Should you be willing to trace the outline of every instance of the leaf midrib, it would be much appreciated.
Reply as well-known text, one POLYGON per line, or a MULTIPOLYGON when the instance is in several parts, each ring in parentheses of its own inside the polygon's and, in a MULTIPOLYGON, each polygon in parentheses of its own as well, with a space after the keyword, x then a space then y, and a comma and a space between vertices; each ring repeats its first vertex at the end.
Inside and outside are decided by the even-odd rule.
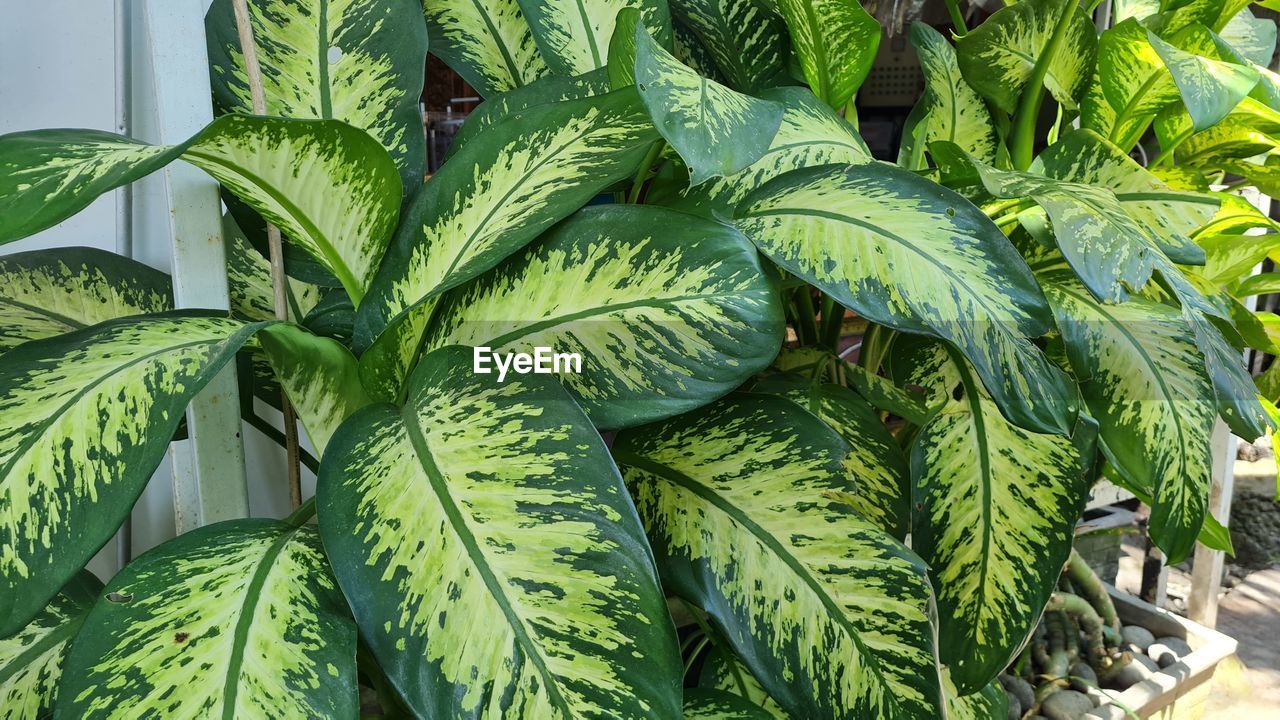
POLYGON ((88 614, 88 608, 84 608, 78 616, 60 624, 45 634, 29 646, 10 662, 0 668, 0 687, 4 687, 7 682, 20 671, 27 668, 35 659, 44 654, 57 645, 70 640, 76 635, 88 614))
POLYGON ((435 461, 413 404, 407 404, 400 412, 401 419, 414 450, 427 477, 431 488, 447 518, 449 526, 463 545, 467 555, 488 589, 490 595, 501 610, 526 657, 537 670, 546 688, 548 700, 568 718, 574 715, 559 687, 559 678, 549 670, 540 650, 530 637, 479 546, 478 542, 449 491, 448 483, 435 461))
POLYGON ((293 528, 284 532, 272 542, 257 563, 252 577, 241 603, 241 611, 234 631, 222 694, 222 720, 234 720, 241 674, 249 633, 256 618, 255 612, 268 576, 287 544, 300 532, 302 528, 293 528))
POLYGON ((80 321, 58 313, 20 301, 11 297, 0 297, 0 305, 7 304, 11 306, 16 307, 57 322, 73 330, 82 329, 89 326, 80 321))
POLYGON ((879 657, 867 648, 858 629, 851 624, 842 608, 840 608, 804 564, 784 547, 773 534, 766 531, 735 505, 710 488, 687 475, 666 465, 649 459, 629 449, 615 447, 614 454, 618 466, 629 465, 681 487, 704 499, 744 528, 774 552, 782 561, 818 598, 829 614, 845 631, 860 651, 866 665, 884 687, 892 692, 886 694, 886 700, 900 707, 897 697, 893 692, 894 686, 884 675, 879 657))

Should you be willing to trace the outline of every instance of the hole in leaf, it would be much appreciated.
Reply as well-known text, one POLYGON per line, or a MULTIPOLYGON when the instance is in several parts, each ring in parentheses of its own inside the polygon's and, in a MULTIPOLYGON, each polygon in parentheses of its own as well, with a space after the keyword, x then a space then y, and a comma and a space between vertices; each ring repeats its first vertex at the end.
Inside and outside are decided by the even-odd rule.
POLYGON ((327 59, 329 64, 336 64, 343 57, 343 53, 342 49, 336 46, 331 46, 327 52, 327 59))
POLYGON ((123 593, 111 592, 106 595, 106 598, 109 602, 122 604, 131 602, 134 596, 130 593, 123 593))
POLYGON ((954 217, 956 214, 956 210, 952 207, 948 207, 944 210, 949 217, 954 217))
POLYGON ((964 388, 962 384, 957 386, 953 389, 952 394, 953 398, 958 401, 964 398, 964 388))

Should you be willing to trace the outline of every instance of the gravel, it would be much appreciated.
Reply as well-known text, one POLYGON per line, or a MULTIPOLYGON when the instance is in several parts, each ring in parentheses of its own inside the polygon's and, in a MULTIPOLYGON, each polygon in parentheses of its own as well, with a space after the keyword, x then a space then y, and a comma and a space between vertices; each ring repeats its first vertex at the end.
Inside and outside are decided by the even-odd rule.
POLYGON ((1093 700, 1087 695, 1071 690, 1061 690, 1048 697, 1041 706, 1041 712, 1050 720, 1076 720, 1081 716, 1094 708, 1093 700))
POLYGON ((1145 653, 1149 647, 1155 640, 1153 633, 1143 627, 1134 625, 1123 625, 1121 633, 1124 640, 1137 648, 1139 652, 1145 653))

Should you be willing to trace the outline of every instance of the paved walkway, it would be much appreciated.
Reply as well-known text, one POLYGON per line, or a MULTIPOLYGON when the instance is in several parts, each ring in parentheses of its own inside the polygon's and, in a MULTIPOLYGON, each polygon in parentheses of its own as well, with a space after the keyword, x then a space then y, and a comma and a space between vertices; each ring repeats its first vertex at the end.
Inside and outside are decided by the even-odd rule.
POLYGON ((1223 597, 1219 605, 1217 630, 1237 639, 1239 663, 1223 663, 1215 677, 1214 693, 1206 710, 1205 720, 1280 720, 1280 565, 1252 573, 1223 597))

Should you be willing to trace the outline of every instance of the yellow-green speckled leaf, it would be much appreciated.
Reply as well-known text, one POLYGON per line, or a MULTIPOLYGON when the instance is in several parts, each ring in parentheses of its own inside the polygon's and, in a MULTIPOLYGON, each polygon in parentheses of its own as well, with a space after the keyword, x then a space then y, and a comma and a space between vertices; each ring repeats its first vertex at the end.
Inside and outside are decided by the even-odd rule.
POLYGON ((1179 264, 1204 264, 1204 252, 1189 238, 1216 214, 1220 202, 1216 196, 1206 193, 1178 191, 1172 189, 1104 138, 1091 130, 1078 130, 1067 133, 1039 156, 1033 170, 1059 180, 1103 187, 1112 191, 1126 212, 1146 229, 1169 258, 1179 264))
POLYGON ((979 690, 970 694, 960 695, 951 680, 948 668, 943 668, 943 675, 948 711, 948 720, 1002 720, 1009 717, 1009 698, 1002 686, 994 680, 979 690))
POLYGON ((174 312, 115 320, 71 333, 27 343, 0 356, 0 637, 22 628, 113 534, 158 466, 190 400, 261 327, 198 311, 174 312))
POLYGON ((786 68, 790 52, 786 26, 776 9, 759 0, 669 0, 672 17, 699 41, 713 61, 713 66, 722 71, 727 85, 744 92, 754 92, 788 82, 786 68))
POLYGON ((875 322, 898 330, 932 335, 954 343, 971 362, 1006 416, 1022 427, 1066 434, 1073 428, 1077 394, 1066 377, 1027 338, 1043 335, 1049 328, 1050 311, 1030 271, 1004 234, 979 210, 961 196, 905 170, 878 163, 855 166, 829 166, 792 171, 762 186, 739 207, 736 223, 774 262, 827 292, 842 305, 875 322))
POLYGON ((442 293, 484 273, 614 183, 630 176, 658 136, 633 89, 627 88, 606 95, 536 106, 507 118, 466 143, 416 195, 356 321, 355 347, 362 353, 361 372, 370 391, 383 400, 396 397, 417 355, 428 319, 442 293))
POLYGON ((1040 276, 1065 341, 1068 358, 1078 377, 1089 379, 1081 385, 1085 403, 1100 425, 1100 437, 1105 456, 1130 483, 1154 495, 1151 534, 1173 563, 1180 562, 1191 551, 1206 515, 1209 485, 1210 438, 1216 418, 1214 391, 1206 372, 1204 358, 1194 343, 1193 332, 1178 309, 1135 296, 1123 304, 1106 305, 1099 303, 1067 273, 1058 270, 1040 276))
POLYGON ((471 350, 454 346, 428 353, 411 377, 406 406, 379 405, 364 409, 346 421, 331 441, 318 481, 319 523, 333 567, 359 622, 361 634, 408 705, 419 717, 541 719, 603 717, 636 720, 678 717, 682 668, 674 632, 639 521, 599 434, 557 381, 547 375, 518 375, 499 383, 494 375, 473 374, 471 350))
POLYGON ((950 666, 952 679, 963 694, 978 692, 1012 661, 1036 625, 1071 549, 1075 526, 1091 487, 1097 424, 1082 416, 1073 438, 1031 433, 1006 422, 963 358, 936 342, 913 342, 909 336, 899 336, 894 345, 894 364, 905 376, 902 380, 930 389, 933 402, 946 402, 914 439, 911 451, 912 501, 912 547, 929 566, 938 604, 940 661, 950 666))
POLYGON ((312 256, 339 280, 354 301, 358 302, 382 257, 398 217, 402 182, 390 157, 379 143, 360 130, 337 120, 294 120, 236 115, 219 118, 187 142, 176 146, 149 146, 118 136, 91 130, 43 130, 0 136, 0 242, 16 239, 56 224, 89 204, 96 196, 144 176, 179 157, 205 170, 254 210, 279 227, 291 242, 312 256))
POLYGON ((690 212, 713 216, 731 217, 742 199, 766 182, 788 171, 805 167, 835 163, 859 164, 871 162, 873 158, 865 143, 852 126, 805 89, 792 87, 766 89, 760 94, 761 98, 781 103, 785 108, 779 128, 768 148, 759 160, 740 172, 723 178, 714 178, 693 187, 685 187, 684 183, 660 185, 649 191, 645 201, 666 205, 690 212))
POLYGON ((466 116, 465 120, 453 138, 445 159, 451 158, 473 139, 484 135, 491 127, 516 114, 537 106, 572 100, 579 100, 593 96, 607 94, 611 89, 607 69, 602 68, 582 75, 567 77, 551 75, 539 78, 524 86, 489 97, 466 116))
POLYGON ((659 132, 681 156, 689 168, 691 185, 697 186, 713 178, 731 176, 748 168, 767 152, 781 124, 785 108, 781 103, 745 95, 699 75, 658 44, 642 25, 637 25, 635 31, 636 52, 634 70, 634 80, 640 96, 659 132))
POLYGON ((671 18, 666 0, 518 0, 544 59, 554 72, 561 75, 579 75, 605 66, 608 61, 609 45, 614 32, 617 16, 623 9, 632 8, 638 10, 643 25, 651 30, 663 45, 671 46, 671 18))
MULTIPOLYGON (((422 182, 426 161, 425 140, 419 106, 425 70, 427 35, 419 0, 248 0, 247 5, 261 73, 267 115, 301 119, 338 119, 367 132, 387 150, 399 168, 404 189, 412 190, 422 182)), ((253 108, 232 0, 214 0, 205 18, 212 86, 216 108, 223 113, 253 113, 253 108)))
POLYGON ((550 73, 550 69, 540 54, 527 21, 516 0, 421 0, 426 19, 431 53, 441 58, 485 98, 524 86, 550 73))
POLYGON ((135 718, 234 718, 238 720, 310 720, 314 718, 355 719, 358 715, 355 656, 357 630, 330 570, 316 529, 263 518, 217 523, 183 535, 153 549, 129 564, 107 585, 68 654, 55 717, 61 720, 131 720, 135 718))
POLYGON ((857 92, 869 72, 877 54, 881 35, 879 23, 862 6, 858 0, 777 0, 776 5, 788 28, 794 53, 805 78, 813 92, 833 109, 842 109, 857 92))
MULTIPOLYGON (((223 216, 223 236, 225 247, 228 289, 231 309, 236 316, 251 321, 272 320, 276 318, 274 306, 275 298, 270 264, 267 258, 251 244, 229 212, 223 216)), ((318 305, 324 292, 322 287, 286 276, 288 287, 288 318, 297 323, 318 305)))
POLYGON ((1092 73, 1097 52, 1097 33, 1089 14, 1074 0, 1020 0, 997 11, 989 18, 957 40, 959 67, 965 79, 972 87, 1007 113, 1015 112, 1021 95, 1031 79, 1035 67, 1049 46, 1065 9, 1072 12, 1063 36, 1044 77, 1044 84, 1056 100, 1068 109, 1074 110, 1092 73))
POLYGON ((684 692, 683 719, 688 720, 770 720, 774 717, 762 708, 739 696, 723 691, 703 689, 689 689, 684 692))
POLYGON ((24 342, 55 336, 124 316, 160 312, 173 308, 170 277, 141 263, 100 249, 83 246, 31 251, 0 257, 0 354, 24 342))
POLYGON ((878 414, 870 404, 852 390, 843 386, 790 374, 775 374, 753 385, 751 391, 781 394, 818 417, 845 440, 853 450, 846 463, 854 485, 849 497, 853 507, 861 516, 898 539, 904 539, 909 531, 909 476, 906 459, 898 442, 889 432, 878 414))
MULTIPOLYGON (((1170 74, 1196 130, 1205 130, 1220 121, 1254 89, 1260 78, 1259 73, 1251 67, 1223 61, 1179 49, 1148 30, 1148 41, 1164 63, 1170 74)), ((1185 32, 1210 33, 1207 29, 1192 25, 1185 32)), ((1199 43, 1212 46, 1212 37, 1199 43)))
POLYGON ((279 383, 287 394, 315 449, 321 456, 333 434, 345 419, 360 409, 372 403, 359 380, 357 360, 346 346, 330 338, 319 337, 295 325, 279 324, 265 329, 258 338, 279 383))
POLYGON ((988 164, 994 164, 1000 153, 1001 140, 990 112, 983 99, 962 77, 955 49, 943 35, 928 25, 916 21, 911 27, 910 40, 917 53, 927 89, 920 102, 926 115, 915 142, 927 144, 940 140, 954 142, 967 153, 988 164))
POLYGON ((892 719, 938 718, 941 704, 932 626, 932 598, 923 562, 893 538, 860 517, 838 497, 853 487, 847 469, 848 445, 816 417, 786 399, 760 394, 737 394, 675 419, 618 434, 613 449, 660 562, 665 588, 703 609, 768 692, 793 718, 892 719))
POLYGON ((67 648, 78 632, 102 588, 102 583, 87 570, 81 570, 30 623, 16 634, 0 640, 0 705, 6 720, 42 720, 51 717, 57 694, 67 648))
POLYGON ((784 320, 776 282, 761 264, 757 250, 731 226, 658 207, 621 205, 585 208, 499 267, 449 296, 427 338, 426 349, 455 344, 533 354, 538 347, 581 356, 581 368, 560 378, 598 428, 626 427, 671 416, 698 407, 735 388, 771 363, 784 339, 784 320))
POLYGON ((736 657, 718 648, 714 648, 704 656, 697 687, 729 692, 745 699, 766 711, 766 717, 776 720, 790 720, 790 716, 773 700, 747 667, 736 657))

